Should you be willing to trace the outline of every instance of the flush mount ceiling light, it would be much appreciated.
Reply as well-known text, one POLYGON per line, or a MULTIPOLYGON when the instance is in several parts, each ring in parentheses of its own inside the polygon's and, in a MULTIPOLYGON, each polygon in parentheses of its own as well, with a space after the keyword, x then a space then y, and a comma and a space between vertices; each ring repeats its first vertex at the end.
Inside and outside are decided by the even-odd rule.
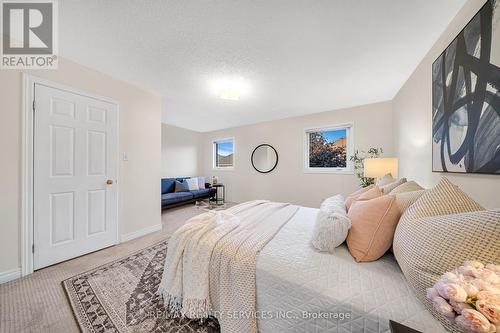
POLYGON ((232 78, 220 78, 213 81, 212 86, 213 91, 219 98, 227 100, 233 100, 237 101, 242 97, 248 94, 249 90, 249 85, 247 81, 240 77, 234 77, 232 78))

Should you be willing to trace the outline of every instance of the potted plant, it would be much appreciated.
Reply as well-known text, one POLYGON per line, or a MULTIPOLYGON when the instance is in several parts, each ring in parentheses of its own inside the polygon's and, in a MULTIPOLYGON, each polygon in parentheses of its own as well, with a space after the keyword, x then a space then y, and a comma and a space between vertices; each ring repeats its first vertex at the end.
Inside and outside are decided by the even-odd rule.
POLYGON ((370 185, 375 183, 375 178, 364 177, 364 160, 367 158, 378 158, 383 152, 382 148, 372 148, 367 151, 360 151, 356 150, 354 155, 349 157, 353 164, 354 172, 356 176, 359 180, 362 187, 366 187, 370 185))

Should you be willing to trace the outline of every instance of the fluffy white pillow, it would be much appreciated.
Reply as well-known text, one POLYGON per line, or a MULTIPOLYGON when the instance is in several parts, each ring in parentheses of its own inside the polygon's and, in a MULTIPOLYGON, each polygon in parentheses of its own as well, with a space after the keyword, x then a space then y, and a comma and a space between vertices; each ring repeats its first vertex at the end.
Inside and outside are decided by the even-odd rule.
POLYGON ((351 226, 351 220, 347 217, 346 208, 342 195, 338 195, 327 199, 323 202, 318 213, 315 226, 313 231, 312 244, 318 251, 333 253, 334 249, 345 241, 349 230, 351 226))
POLYGON ((189 178, 185 180, 188 186, 188 190, 190 191, 195 190, 199 190, 198 179, 199 178, 189 178))
POLYGON ((384 186, 392 183, 396 181, 396 179, 394 179, 391 173, 389 173, 384 176, 376 181, 376 185, 380 186, 384 186))

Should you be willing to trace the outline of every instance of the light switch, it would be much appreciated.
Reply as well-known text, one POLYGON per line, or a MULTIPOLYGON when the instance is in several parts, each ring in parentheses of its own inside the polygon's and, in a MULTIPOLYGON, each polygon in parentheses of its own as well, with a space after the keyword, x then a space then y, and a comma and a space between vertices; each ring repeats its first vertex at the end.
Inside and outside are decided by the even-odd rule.
POLYGON ((128 153, 124 152, 122 154, 122 159, 123 161, 127 161, 129 160, 128 155, 128 153))

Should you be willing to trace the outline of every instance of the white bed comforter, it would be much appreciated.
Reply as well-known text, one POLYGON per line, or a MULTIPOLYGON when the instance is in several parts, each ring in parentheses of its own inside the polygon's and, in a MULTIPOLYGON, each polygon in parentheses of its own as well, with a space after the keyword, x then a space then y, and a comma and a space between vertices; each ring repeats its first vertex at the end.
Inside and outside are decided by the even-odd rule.
POLYGON ((318 210, 310 208, 301 208, 297 213, 263 249, 257 259, 256 283, 257 293, 258 328, 260 333, 298 332, 389 332, 389 319, 394 320, 423 332, 446 332, 436 319, 430 314, 412 293, 393 256, 389 254, 372 263, 356 263, 344 245, 337 248, 333 254, 315 252, 310 244, 311 236, 318 210))

